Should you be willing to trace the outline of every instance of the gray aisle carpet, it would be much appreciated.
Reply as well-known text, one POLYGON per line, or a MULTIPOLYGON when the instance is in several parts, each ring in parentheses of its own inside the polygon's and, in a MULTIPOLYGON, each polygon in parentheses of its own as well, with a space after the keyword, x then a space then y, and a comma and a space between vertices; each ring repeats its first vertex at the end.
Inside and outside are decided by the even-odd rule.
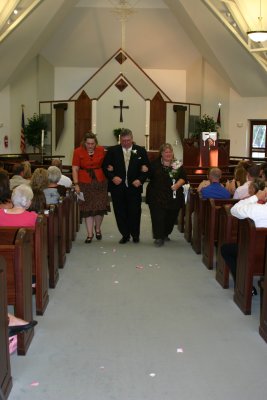
POLYGON ((82 226, 65 266, 60 272, 60 278, 56 289, 50 289, 50 302, 44 316, 37 318, 39 323, 35 330, 35 336, 26 357, 11 355, 13 385, 10 400, 189 400, 266 400, 267 386, 266 372, 267 360, 267 345, 258 334, 259 316, 259 296, 253 298, 252 316, 244 316, 232 300, 233 289, 224 290, 215 282, 214 271, 208 271, 201 262, 201 257, 195 254, 179 232, 175 229, 169 242, 162 248, 154 248, 151 236, 151 224, 147 206, 143 205, 141 242, 137 245, 131 242, 124 245, 117 244, 120 238, 112 212, 105 218, 102 229, 104 240, 84 245, 85 230, 82 226))

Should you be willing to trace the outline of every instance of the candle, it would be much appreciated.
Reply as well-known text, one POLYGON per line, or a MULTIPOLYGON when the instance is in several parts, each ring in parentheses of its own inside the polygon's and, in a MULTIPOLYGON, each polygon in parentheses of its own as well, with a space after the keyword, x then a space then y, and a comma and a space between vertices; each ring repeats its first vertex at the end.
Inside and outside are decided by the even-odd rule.
POLYGON ((41 139, 41 146, 43 149, 44 145, 44 130, 42 130, 41 139))

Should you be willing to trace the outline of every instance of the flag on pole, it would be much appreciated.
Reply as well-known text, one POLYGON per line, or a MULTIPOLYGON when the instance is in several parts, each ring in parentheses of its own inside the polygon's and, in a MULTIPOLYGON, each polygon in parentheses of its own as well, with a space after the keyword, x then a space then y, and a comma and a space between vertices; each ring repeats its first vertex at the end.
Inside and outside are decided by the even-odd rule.
POLYGON ((219 105, 218 115, 217 116, 217 121, 216 121, 218 126, 221 126, 221 109, 219 105))
POLYGON ((25 137, 24 132, 25 126, 24 113, 24 109, 22 105, 22 112, 21 123, 21 127, 20 144, 20 149, 22 153, 25 153, 26 148, 25 141, 25 137))

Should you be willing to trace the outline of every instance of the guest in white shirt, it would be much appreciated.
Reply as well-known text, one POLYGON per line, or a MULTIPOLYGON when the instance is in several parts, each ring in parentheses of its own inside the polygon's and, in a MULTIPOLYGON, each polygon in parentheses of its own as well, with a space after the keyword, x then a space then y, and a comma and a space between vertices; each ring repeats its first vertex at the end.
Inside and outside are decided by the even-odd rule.
POLYGON ((234 205, 230 210, 232 215, 237 218, 242 219, 249 218, 253 220, 257 228, 267 228, 267 202, 266 204, 267 196, 267 188, 263 189, 265 190, 260 190, 254 195, 245 199, 241 200, 234 205))
POLYGON ((257 164, 252 164, 247 170, 247 181, 242 185, 237 188, 234 193, 233 198, 236 199, 243 199, 249 196, 249 186, 251 181, 255 178, 259 177, 260 170, 260 166, 256 165, 257 164))

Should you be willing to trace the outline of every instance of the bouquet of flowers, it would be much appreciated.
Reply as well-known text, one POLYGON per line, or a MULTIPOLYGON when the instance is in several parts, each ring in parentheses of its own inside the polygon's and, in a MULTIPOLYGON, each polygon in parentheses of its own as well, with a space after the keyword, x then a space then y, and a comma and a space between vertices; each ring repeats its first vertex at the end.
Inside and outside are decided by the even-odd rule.
POLYGON ((178 160, 174 160, 172 164, 171 165, 171 171, 170 169, 169 174, 170 178, 176 180, 176 179, 178 176, 179 168, 181 167, 182 163, 182 162, 178 160))
MULTIPOLYGON (((174 160, 171 165, 171 168, 169 172, 169 175, 172 180, 173 185, 175 184, 179 173, 179 168, 181 167, 182 163, 182 162, 178 160, 174 160)), ((173 194, 173 198, 176 198, 176 192, 174 189, 173 194)))

